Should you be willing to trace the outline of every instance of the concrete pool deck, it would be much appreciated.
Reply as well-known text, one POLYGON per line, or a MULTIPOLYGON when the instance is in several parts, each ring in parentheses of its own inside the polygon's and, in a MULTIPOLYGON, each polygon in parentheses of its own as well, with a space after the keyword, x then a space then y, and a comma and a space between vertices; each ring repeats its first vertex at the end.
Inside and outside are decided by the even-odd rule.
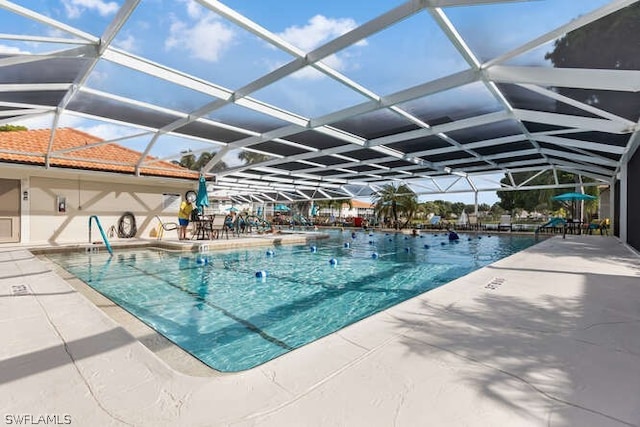
POLYGON ((256 368, 239 373, 211 376, 188 375, 174 370, 25 248, 8 248, 0 251, 0 416, 5 424, 17 424, 18 417, 55 417, 62 425, 67 419, 77 426, 255 426, 360 426, 419 425, 452 426, 640 426, 640 258, 614 237, 588 236, 553 237, 533 247, 389 309, 256 368))

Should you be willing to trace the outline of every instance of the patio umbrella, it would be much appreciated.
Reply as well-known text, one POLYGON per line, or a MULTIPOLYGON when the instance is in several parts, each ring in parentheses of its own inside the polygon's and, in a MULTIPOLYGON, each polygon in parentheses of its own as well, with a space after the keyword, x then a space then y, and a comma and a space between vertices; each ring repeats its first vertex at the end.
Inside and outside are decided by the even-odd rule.
POLYGON ((279 211, 283 211, 287 212, 290 211, 290 208, 283 204, 277 204, 276 206, 275 204, 274 210, 279 211))
POLYGON ((568 192, 570 193, 565 193, 552 197, 553 200, 562 201, 572 201, 591 200, 595 200, 597 197, 586 194, 574 192, 568 192))
POLYGON ((574 192, 568 192, 570 193, 565 193, 554 196, 552 199, 557 201, 572 202, 572 215, 575 219, 576 208, 575 210, 575 202, 578 201, 593 200, 597 199, 597 197, 590 195, 582 193, 574 192))
POLYGON ((233 212, 237 212, 240 210, 233 206, 230 207, 225 209, 228 211, 233 212))
POLYGON ((203 212, 203 207, 208 207, 209 205, 208 192, 207 194, 206 181, 204 175, 201 175, 199 179, 199 185, 196 200, 196 205, 201 213, 203 212))

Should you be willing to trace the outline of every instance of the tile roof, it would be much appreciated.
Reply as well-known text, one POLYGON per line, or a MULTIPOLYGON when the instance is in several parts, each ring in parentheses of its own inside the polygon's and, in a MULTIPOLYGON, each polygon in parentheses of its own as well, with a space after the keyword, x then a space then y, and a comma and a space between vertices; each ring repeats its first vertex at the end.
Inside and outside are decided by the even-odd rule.
POLYGON ((362 201, 353 199, 351 202, 353 208, 360 208, 373 209, 374 207, 374 205, 369 202, 362 201))
MULTIPOLYGON (((69 128, 60 128, 56 131, 49 164, 57 167, 133 174, 137 163, 142 153, 114 143, 106 143, 101 139, 90 134, 69 128), (85 146, 72 151, 61 151, 85 146)), ((50 129, 0 132, 0 162, 39 165, 45 165, 45 155, 48 149, 51 133, 50 129)), ((198 177, 198 173, 166 161, 159 160, 151 156, 146 156, 144 166, 140 168, 140 174, 144 175, 191 179, 198 177)))

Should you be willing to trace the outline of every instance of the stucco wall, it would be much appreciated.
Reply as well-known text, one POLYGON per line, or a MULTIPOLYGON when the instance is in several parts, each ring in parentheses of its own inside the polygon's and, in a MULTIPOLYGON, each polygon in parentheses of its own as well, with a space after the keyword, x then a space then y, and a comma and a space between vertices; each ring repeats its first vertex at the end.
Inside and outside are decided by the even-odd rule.
MULTIPOLYGON (((151 230, 159 224, 154 215, 159 215, 164 222, 177 222, 177 210, 173 207, 163 208, 163 193, 183 194, 186 190, 196 188, 195 183, 161 184, 145 184, 114 182, 102 180, 55 178, 31 176, 29 180, 29 242, 65 243, 70 242, 88 242, 88 222, 91 215, 98 215, 105 232, 112 226, 117 227, 119 218, 126 212, 131 212, 135 215, 138 231, 136 237, 149 237, 151 230), (57 197, 64 197, 66 201, 66 213, 58 212, 57 197)), ((92 241, 101 240, 98 229, 94 227, 92 231, 92 241)))

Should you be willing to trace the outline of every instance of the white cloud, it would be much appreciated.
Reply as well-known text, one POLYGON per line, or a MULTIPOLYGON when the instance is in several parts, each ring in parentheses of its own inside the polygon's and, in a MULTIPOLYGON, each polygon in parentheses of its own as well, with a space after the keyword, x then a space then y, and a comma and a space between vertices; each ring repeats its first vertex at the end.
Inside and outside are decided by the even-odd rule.
POLYGON ((170 28, 170 35, 165 42, 165 48, 169 51, 174 49, 179 50, 186 50, 191 57, 210 62, 214 62, 218 61, 223 53, 230 47, 234 40, 236 34, 231 28, 227 26, 215 15, 208 13, 193 23, 189 23, 176 19, 174 21, 170 28))
MULTIPOLYGON (((325 74, 319 71, 312 67, 308 66, 291 75, 292 78, 302 80, 319 80, 325 77, 325 74)), ((335 67, 332 68, 336 69, 335 67)), ((327 61, 322 61, 325 62, 327 61)))
POLYGON ((137 50, 137 40, 131 35, 127 35, 126 38, 125 38, 121 40, 119 39, 114 42, 114 45, 119 48, 129 52, 135 53, 137 50))
POLYGON ((98 124, 91 126, 82 126, 77 123, 75 128, 81 131, 100 138, 104 140, 111 140, 123 137, 125 137, 134 133, 130 128, 124 128, 118 125, 103 123, 105 124, 98 124))
MULTIPOLYGON (((58 128, 73 128, 105 140, 110 140, 131 135, 141 131, 131 128, 108 123, 98 123, 76 116, 68 114, 63 114, 58 121, 58 128)), ((25 126, 30 129, 49 129, 53 126, 54 112, 41 116, 16 120, 14 124, 19 124, 25 126)))
MULTIPOLYGON (((297 26, 293 26, 286 29, 278 35, 285 40, 305 52, 309 52, 325 43, 350 31, 356 27, 357 23, 352 18, 333 19, 320 15, 316 15, 309 20, 307 25, 301 27, 297 26)), ((328 56, 321 61, 336 70, 343 71, 349 68, 355 68, 358 64, 349 61, 349 56, 344 53, 328 56)), ((299 79, 315 79, 322 78, 323 74, 310 67, 308 67, 292 75, 299 79)), ((367 44, 366 40, 362 40, 354 45, 363 47, 367 44)))
POLYGON ((321 15, 316 15, 309 20, 307 25, 302 27, 294 26, 288 28, 278 35, 295 46, 306 52, 308 52, 334 38, 346 33, 355 28, 357 24, 354 20, 349 18, 335 19, 328 18, 321 15))
POLYGON ((187 12, 188 16, 193 19, 197 20, 201 18, 205 15, 205 9, 193 0, 180 0, 181 2, 186 4, 187 12))
POLYGON ((102 0, 63 0, 63 4, 69 18, 74 19, 80 18, 83 13, 87 10, 93 10, 103 17, 115 14, 119 8, 118 4, 115 2, 106 2, 102 0))
POLYGON ((12 120, 11 124, 26 126, 29 129, 49 129, 52 127, 54 116, 54 112, 49 114, 43 115, 37 117, 33 117, 25 116, 25 118, 16 119, 12 120))
POLYGON ((107 86, 109 82, 109 76, 108 72, 94 69, 89 76, 88 85, 89 86, 95 89, 107 90, 108 88, 107 86))
POLYGON ((25 51, 17 47, 4 45, 0 44, 0 54, 21 55, 28 54, 32 53, 28 51, 25 51))
MULTIPOLYGON (((14 124, 19 124, 25 126, 30 129, 50 129, 53 125, 53 121, 55 117, 54 111, 53 112, 35 117, 24 116, 26 117, 15 121, 14 124)), ((64 127, 80 129, 82 123, 87 123, 87 121, 83 118, 67 114, 63 114, 58 121, 58 127, 64 127)))

